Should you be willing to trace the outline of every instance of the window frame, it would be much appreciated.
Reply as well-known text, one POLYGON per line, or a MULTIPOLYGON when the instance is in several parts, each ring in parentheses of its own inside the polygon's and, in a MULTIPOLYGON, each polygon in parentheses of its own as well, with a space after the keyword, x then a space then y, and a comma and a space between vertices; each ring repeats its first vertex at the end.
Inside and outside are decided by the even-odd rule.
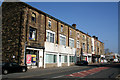
POLYGON ((72 35, 72 30, 70 28, 70 35, 72 35))
MULTIPOLYGON (((37 29, 30 26, 29 29, 29 40, 30 40, 36 41, 37 39, 37 29), (30 29, 32 29, 36 31, 35 34, 35 40, 31 38, 31 40, 30 37, 30 29)), ((33 31, 32 34, 33 36, 33 31)))
POLYGON ((73 38, 69 38, 69 45, 70 47, 74 48, 75 44, 74 43, 74 39, 73 38), (71 46, 70 44, 70 40, 73 41, 73 45, 71 46))
POLYGON ((63 32, 63 25, 61 25, 61 32, 63 32))
POLYGON ((31 21, 36 23, 36 13, 32 12, 31 19, 31 21), (35 17, 32 16, 35 15, 35 17), (34 21, 33 19, 34 17, 34 21))
POLYGON ((52 42, 50 43, 55 43, 55 36, 55 32, 54 32, 50 30, 46 30, 46 40, 47 42, 51 42, 50 41, 50 33, 54 34, 54 40, 53 38, 54 42, 52 42), (47 34, 49 31, 49 41, 47 39, 47 34))
POLYGON ((83 52, 84 50, 85 52, 85 44, 86 43, 82 43, 83 52), (84 47, 83 45, 84 44, 84 47))
POLYGON ((75 47, 80 48, 80 41, 78 40, 76 41, 77 45, 77 46, 75 47))
POLYGON ((59 34, 59 37, 60 45, 64 45, 65 47, 66 45, 66 36, 65 36, 61 34, 59 34), (63 37, 65 38, 65 45, 63 44, 61 44, 60 38, 61 39, 60 37, 64 38, 63 37))
POLYGON ((49 18, 48 23, 48 27, 51 28, 52 24, 52 22, 49 18), (50 25, 49 27, 49 23, 50 21, 50 25))

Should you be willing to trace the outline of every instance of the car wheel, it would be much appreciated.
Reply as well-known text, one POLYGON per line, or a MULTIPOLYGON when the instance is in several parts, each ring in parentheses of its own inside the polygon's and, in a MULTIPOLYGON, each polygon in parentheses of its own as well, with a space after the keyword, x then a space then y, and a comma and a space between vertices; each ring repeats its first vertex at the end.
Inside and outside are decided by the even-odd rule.
POLYGON ((6 74, 4 75, 8 74, 8 70, 3 70, 3 74, 6 74))
POLYGON ((24 68, 22 68, 22 72, 26 72, 26 69, 24 68))

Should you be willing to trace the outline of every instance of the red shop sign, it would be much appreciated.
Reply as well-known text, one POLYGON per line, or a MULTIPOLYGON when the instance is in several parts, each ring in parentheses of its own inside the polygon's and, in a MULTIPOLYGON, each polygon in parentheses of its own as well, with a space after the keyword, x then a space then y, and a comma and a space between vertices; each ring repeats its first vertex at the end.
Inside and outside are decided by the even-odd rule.
POLYGON ((25 63, 30 64, 31 64, 31 55, 29 54, 27 54, 27 62, 25 63))

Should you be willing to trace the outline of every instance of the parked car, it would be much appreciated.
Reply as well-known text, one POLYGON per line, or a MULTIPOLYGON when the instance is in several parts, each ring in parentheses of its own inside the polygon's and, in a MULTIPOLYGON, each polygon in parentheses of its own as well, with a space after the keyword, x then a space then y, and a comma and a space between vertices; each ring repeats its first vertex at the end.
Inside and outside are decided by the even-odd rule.
POLYGON ((3 62, 2 65, 2 72, 3 74, 7 74, 11 72, 26 72, 27 70, 27 66, 22 66, 14 62, 15 63, 9 63, 3 62))
POLYGON ((77 61, 76 65, 88 65, 88 62, 86 61, 81 60, 83 61, 77 61))

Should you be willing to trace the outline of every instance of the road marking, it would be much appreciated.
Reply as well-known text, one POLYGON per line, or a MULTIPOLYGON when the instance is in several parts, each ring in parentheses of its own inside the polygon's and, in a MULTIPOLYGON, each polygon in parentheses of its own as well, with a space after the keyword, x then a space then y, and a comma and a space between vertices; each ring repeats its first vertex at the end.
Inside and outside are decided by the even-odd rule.
POLYGON ((71 75, 65 75, 67 76, 80 77, 82 78, 89 75, 92 75, 103 70, 111 68, 109 67, 97 67, 99 68, 95 68, 91 69, 78 72, 70 74, 71 75))
POLYGON ((52 77, 53 78, 59 78, 64 76, 65 75, 60 75, 62 76, 52 77))
MULTIPOLYGON (((37 76, 42 76, 51 74, 58 73, 60 72, 48 72, 50 73, 42 74, 35 75, 23 76, 17 78, 29 78, 37 76)), ((71 70, 63 70, 65 71, 61 71, 64 72, 69 71, 71 70)), ((83 68, 80 69, 86 69, 87 67, 83 68)), ((80 68, 76 69, 76 70, 80 70, 78 69, 80 68)))

